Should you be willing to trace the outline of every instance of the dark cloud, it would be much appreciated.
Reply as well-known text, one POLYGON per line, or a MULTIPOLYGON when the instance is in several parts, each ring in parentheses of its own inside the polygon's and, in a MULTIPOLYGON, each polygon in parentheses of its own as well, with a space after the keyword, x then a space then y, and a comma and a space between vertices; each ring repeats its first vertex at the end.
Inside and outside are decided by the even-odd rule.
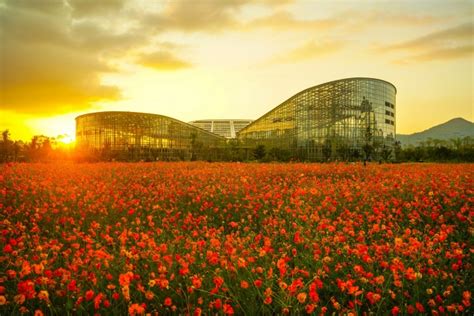
POLYGON ((72 7, 72 14, 76 17, 104 16, 116 14, 123 9, 127 1, 128 0, 67 0, 68 4, 72 7))
POLYGON ((53 14, 63 13, 63 11, 67 4, 64 0, 45 0, 41 1, 23 0, 4 0, 5 5, 10 8, 20 9, 21 10, 30 11, 38 13, 53 14))
POLYGON ((171 1, 161 12, 149 14, 145 14, 142 19, 143 26, 159 32, 177 30, 190 32, 211 31, 222 31, 237 25, 238 23, 234 15, 235 11, 238 10, 244 1, 221 1, 217 2, 209 1, 199 1, 193 2, 191 6, 189 1, 171 1))
POLYGON ((157 31, 168 31, 172 30, 176 31, 193 32, 220 32, 239 29, 244 26, 238 17, 238 14, 243 7, 250 5, 271 8, 292 3, 294 0, 259 0, 255 1, 247 0, 200 1, 195 1, 191 3, 189 0, 175 0, 167 3, 163 10, 157 13, 145 14, 142 18, 142 25, 147 28, 149 27, 157 31))
POLYGON ((22 1, 17 3, 13 2, 11 6, 8 1, 5 7, 0 7, 0 17, 1 25, 0 34, 4 40, 16 41, 26 43, 52 45, 64 45, 64 43, 72 43, 68 35, 69 19, 67 15, 68 10, 66 6, 58 6, 56 2, 51 6, 55 8, 48 10, 43 9, 49 5, 26 7, 22 1))
POLYGON ((1 30, 0 34, 2 45, 1 52, 1 65, 2 69, 0 78, 1 106, 4 110, 14 110, 20 113, 64 113, 88 108, 92 102, 100 100, 116 100, 120 95, 118 88, 102 84, 100 80, 100 75, 111 70, 101 59, 99 54, 84 50, 82 43, 72 36, 73 23, 70 17, 70 8, 61 1, 42 2, 19 2, 7 2, 0 9, 1 30))
POLYGON ((100 25, 89 20, 85 20, 75 24, 73 29, 71 35, 79 44, 81 47, 89 52, 94 52, 101 53, 119 50, 120 51, 126 51, 135 47, 140 47, 149 44, 149 37, 137 30, 131 29, 127 29, 126 31, 118 32, 111 31, 100 25))
POLYGON ((110 70, 105 65, 95 58, 88 56, 68 47, 45 45, 41 47, 15 42, 8 42, 6 47, 2 51, 2 73, 0 90, 2 97, 1 101, 3 109, 13 109, 18 112, 27 113, 64 113, 75 110, 85 109, 89 107, 91 102, 102 100, 111 100, 119 98, 119 90, 114 87, 101 84, 98 75, 110 70))

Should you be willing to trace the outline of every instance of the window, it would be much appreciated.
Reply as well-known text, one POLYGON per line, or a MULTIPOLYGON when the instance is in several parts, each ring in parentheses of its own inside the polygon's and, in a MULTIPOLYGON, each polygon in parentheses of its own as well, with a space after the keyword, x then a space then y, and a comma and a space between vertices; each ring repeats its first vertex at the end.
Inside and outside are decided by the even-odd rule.
POLYGON ((394 109, 394 105, 392 103, 385 101, 385 106, 390 108, 394 109))

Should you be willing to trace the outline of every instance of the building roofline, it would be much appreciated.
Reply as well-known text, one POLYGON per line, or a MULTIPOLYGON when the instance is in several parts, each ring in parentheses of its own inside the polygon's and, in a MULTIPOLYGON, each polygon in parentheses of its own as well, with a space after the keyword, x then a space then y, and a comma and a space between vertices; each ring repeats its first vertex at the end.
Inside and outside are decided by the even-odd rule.
POLYGON ((208 121, 221 122, 240 121, 255 121, 252 119, 201 119, 197 120, 189 121, 191 123, 195 123, 204 122, 208 121))
POLYGON ((239 131, 237 134, 239 134, 243 131, 250 127, 254 124, 258 122, 267 116, 272 112, 280 107, 290 100, 310 90, 321 87, 325 85, 331 84, 342 81, 353 80, 358 80, 358 79, 378 81, 391 85, 395 90, 395 94, 397 93, 397 89, 393 83, 389 82, 381 79, 368 77, 351 77, 347 78, 344 78, 322 83, 305 89, 300 91, 287 99, 261 116, 256 119, 251 123, 239 131))
POLYGON ((180 120, 164 115, 152 113, 139 112, 129 111, 101 111, 97 112, 92 112, 83 114, 76 117, 75 120, 88 116, 98 115, 105 114, 127 114, 136 115, 134 114, 144 115, 152 117, 156 117, 163 118, 188 126, 194 129, 197 129, 206 133, 207 134, 226 140, 226 138, 217 134, 213 133, 201 128, 180 120))

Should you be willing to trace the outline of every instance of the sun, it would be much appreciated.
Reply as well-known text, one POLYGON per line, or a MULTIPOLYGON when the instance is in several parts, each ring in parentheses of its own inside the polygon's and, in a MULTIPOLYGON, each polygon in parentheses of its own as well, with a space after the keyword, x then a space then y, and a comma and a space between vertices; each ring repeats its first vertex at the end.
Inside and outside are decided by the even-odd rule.
POLYGON ((67 145, 68 145, 74 142, 75 140, 76 139, 72 136, 66 133, 61 135, 60 134, 57 138, 57 141, 62 144, 67 145))

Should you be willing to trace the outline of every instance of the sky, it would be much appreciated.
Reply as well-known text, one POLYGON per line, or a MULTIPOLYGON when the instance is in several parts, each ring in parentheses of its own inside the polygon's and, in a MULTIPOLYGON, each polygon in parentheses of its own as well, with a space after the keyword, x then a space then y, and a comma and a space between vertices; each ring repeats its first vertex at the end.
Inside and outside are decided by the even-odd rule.
POLYGON ((474 1, 403 1, 229 0, 102 0, 0 0, 0 130, 9 129, 12 139, 30 140, 33 135, 75 135, 75 116, 93 111, 131 111, 161 114, 185 121, 210 118, 235 118, 256 119, 301 90, 329 81, 351 77, 372 77, 389 81, 397 87, 396 122, 397 133, 407 134, 423 130, 457 117, 473 121, 474 1))

